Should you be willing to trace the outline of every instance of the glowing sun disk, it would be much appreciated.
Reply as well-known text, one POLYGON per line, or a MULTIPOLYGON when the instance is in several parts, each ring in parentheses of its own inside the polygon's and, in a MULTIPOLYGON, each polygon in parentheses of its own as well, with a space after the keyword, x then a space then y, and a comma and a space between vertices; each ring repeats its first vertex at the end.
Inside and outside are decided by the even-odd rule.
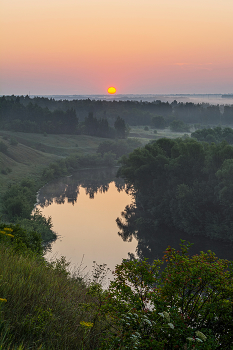
POLYGON ((109 87, 108 90, 107 90, 109 94, 115 94, 116 92, 116 88, 114 87, 109 87))

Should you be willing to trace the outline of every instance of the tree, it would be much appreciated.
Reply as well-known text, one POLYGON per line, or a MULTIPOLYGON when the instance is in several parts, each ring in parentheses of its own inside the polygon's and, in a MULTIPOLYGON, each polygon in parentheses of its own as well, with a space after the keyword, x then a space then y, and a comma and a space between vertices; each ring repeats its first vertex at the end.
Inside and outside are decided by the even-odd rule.
POLYGON ((152 126, 159 129, 164 129, 166 126, 166 121, 163 116, 154 116, 153 118, 152 116, 151 122, 152 126))
POLYGON ((118 116, 114 124, 115 129, 116 129, 118 139, 119 138, 125 138, 126 136, 126 125, 124 119, 118 116))
POLYGON ((174 120, 174 121, 170 123, 170 127, 171 131, 178 132, 190 132, 190 130, 189 126, 182 121, 180 120, 174 120))

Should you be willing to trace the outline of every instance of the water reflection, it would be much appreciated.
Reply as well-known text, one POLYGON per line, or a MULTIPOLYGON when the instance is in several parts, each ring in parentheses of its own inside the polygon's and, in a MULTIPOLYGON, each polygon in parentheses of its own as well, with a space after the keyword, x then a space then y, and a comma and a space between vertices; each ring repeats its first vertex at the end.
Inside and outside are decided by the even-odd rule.
POLYGON ((54 229, 61 237, 52 246, 52 251, 46 255, 49 260, 56 252, 58 257, 62 255, 73 263, 80 264, 84 255, 83 263, 87 266, 87 270, 91 270, 92 263, 95 261, 100 264, 106 263, 112 270, 123 258, 132 257, 147 258, 151 261, 158 258, 162 258, 164 250, 169 246, 179 249, 180 238, 195 244, 190 248, 190 254, 196 254, 202 251, 213 250, 218 257, 233 260, 233 246, 227 243, 212 240, 208 238, 199 236, 192 236, 180 231, 174 231, 165 227, 158 228, 150 214, 134 202, 132 198, 124 190, 125 186, 123 180, 115 177, 117 169, 94 169, 80 171, 71 177, 65 177, 43 187, 39 193, 38 198, 39 205, 44 215, 52 217, 54 229))
POLYGON ((48 206, 54 203, 59 204, 64 204, 66 200, 73 205, 77 202, 77 199, 80 193, 80 189, 81 187, 85 188, 86 195, 88 195, 90 199, 94 199, 96 193, 103 193, 107 192, 109 188, 109 184, 114 181, 116 187, 119 192, 124 190, 125 187, 124 180, 116 177, 117 168, 104 168, 102 169, 88 169, 80 171, 76 173, 72 176, 59 179, 43 187, 40 191, 38 195, 38 201, 39 205, 43 208, 48 206))
MULTIPOLYGON (((184 232, 177 230, 176 231, 172 230, 167 227, 157 227, 155 222, 148 212, 138 209, 134 203, 126 206, 124 211, 122 213, 120 218, 118 217, 117 222, 119 230, 119 234, 124 241, 130 241, 135 237, 138 243, 136 251, 139 258, 147 257, 151 263, 155 259, 161 259, 166 248, 170 245, 172 248, 179 249, 180 239, 184 240, 193 244, 189 251, 191 255, 197 254, 201 251, 207 252, 208 250, 212 250, 216 255, 218 257, 224 259, 233 260, 233 245, 229 243, 214 240, 201 236, 192 236, 184 232)), ((131 254, 132 258, 133 254, 131 254)))
POLYGON ((94 170, 92 169, 79 172, 71 177, 66 177, 58 180, 43 187, 40 191, 38 197, 39 206, 45 216, 51 216, 55 231, 61 236, 52 245, 52 251, 46 254, 47 259, 52 258, 55 254, 58 258, 63 255, 74 264, 79 265, 83 258, 83 266, 87 266, 86 271, 91 271, 94 260, 99 264, 106 263, 110 269, 114 269, 115 265, 121 263, 122 258, 127 258, 129 253, 135 253, 137 244, 135 239, 130 242, 124 242, 117 234, 118 230, 116 220, 125 206, 130 204, 132 199, 123 190, 125 186, 123 180, 115 178, 117 169, 102 169, 94 170))

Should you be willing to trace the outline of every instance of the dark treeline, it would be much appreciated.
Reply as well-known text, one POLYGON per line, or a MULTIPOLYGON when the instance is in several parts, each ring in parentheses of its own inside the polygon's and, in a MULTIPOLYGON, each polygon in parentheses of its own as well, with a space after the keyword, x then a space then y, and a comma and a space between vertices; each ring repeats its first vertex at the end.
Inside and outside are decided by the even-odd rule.
POLYGON ((0 128, 6 130, 35 133, 62 134, 84 134, 94 136, 113 138, 125 138, 127 135, 127 127, 125 122, 121 117, 117 116, 114 121, 111 127, 106 117, 96 118, 90 110, 86 115, 84 119, 80 122, 75 109, 73 108, 69 108, 65 110, 61 109, 57 105, 57 109, 53 110, 48 109, 48 107, 43 107, 39 105, 32 100, 26 105, 22 103, 20 97, 10 98, 0 97, 0 128))
POLYGON ((122 166, 119 173, 125 180, 129 191, 134 195, 135 204, 126 208, 123 214, 124 220, 118 219, 117 223, 121 230, 120 234, 125 241, 135 235, 141 245, 148 248, 153 237, 167 231, 176 233, 177 231, 191 235, 198 235, 229 242, 233 242, 233 218, 232 205, 233 191, 233 147, 224 142, 217 144, 202 143, 192 139, 168 139, 164 138, 135 150, 127 157, 122 157, 122 166), (148 234, 140 237, 141 232, 140 227, 145 227, 148 234))
MULTIPOLYGON (((75 100, 71 101, 65 100, 55 101, 57 100, 41 97, 30 98, 29 96, 4 96, 0 98, 0 125, 7 127, 6 120, 10 121, 19 119, 29 128, 33 129, 33 125, 29 124, 34 122, 39 123, 39 119, 41 120, 40 125, 41 131, 55 132, 53 128, 58 128, 59 132, 64 132, 75 133, 83 124, 78 129, 78 123, 84 122, 90 112, 94 114, 93 115, 106 130, 106 121, 112 128, 119 115, 128 125, 150 125, 158 128, 167 126, 174 120, 180 120, 185 123, 209 125, 219 125, 217 124, 229 125, 233 125, 233 106, 212 106, 208 104, 202 104, 186 103, 174 101, 172 103, 157 101, 150 102, 134 101, 112 101, 92 100, 88 99, 84 100, 75 100), (58 122, 59 126, 54 127, 54 121, 58 122), (160 117, 160 121, 152 119, 155 117, 160 117), (49 121, 49 125, 45 124, 49 121)), ((107 132, 113 132, 108 130, 107 132)))

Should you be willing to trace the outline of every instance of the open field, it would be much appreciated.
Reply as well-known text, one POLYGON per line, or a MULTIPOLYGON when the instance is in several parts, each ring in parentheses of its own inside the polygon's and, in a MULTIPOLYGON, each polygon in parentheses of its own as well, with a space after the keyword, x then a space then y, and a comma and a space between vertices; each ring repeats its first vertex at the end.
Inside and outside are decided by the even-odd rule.
POLYGON ((74 153, 83 154, 91 154, 95 153, 99 143, 104 141, 105 139, 83 135, 49 135, 45 136, 40 134, 0 131, 0 141, 4 142, 8 147, 7 152, 5 153, 0 152, 0 197, 2 193, 4 193, 9 183, 17 182, 26 177, 32 177, 37 180, 44 168, 54 161, 74 153), (17 140, 18 144, 16 145, 11 145, 11 139, 17 140))
POLYGON ((138 139, 142 142, 143 146, 151 140, 156 140, 163 137, 171 138, 175 138, 184 136, 184 134, 189 136, 192 134, 190 133, 178 132, 174 132, 170 131, 170 128, 160 129, 156 129, 158 133, 154 133, 154 129, 149 127, 149 131, 144 130, 144 126, 130 126, 130 132, 129 137, 133 137, 138 139))

